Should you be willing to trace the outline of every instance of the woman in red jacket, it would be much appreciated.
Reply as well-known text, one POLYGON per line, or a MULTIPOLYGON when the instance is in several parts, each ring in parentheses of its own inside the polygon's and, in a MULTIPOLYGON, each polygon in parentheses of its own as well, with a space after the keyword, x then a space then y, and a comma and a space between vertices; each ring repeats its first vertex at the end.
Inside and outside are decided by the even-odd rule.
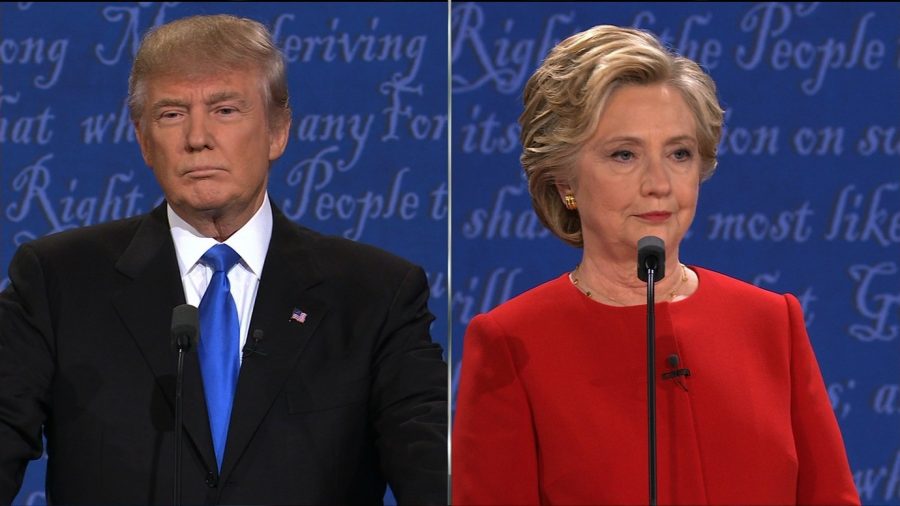
POLYGON ((657 375, 658 496, 660 504, 859 504, 843 444, 804 325, 801 309, 796 297, 772 293, 715 272, 680 262, 679 246, 694 217, 700 183, 712 176, 724 119, 713 81, 696 63, 668 52, 651 34, 637 30, 601 25, 568 38, 554 49, 526 85, 522 124, 523 161, 535 210, 545 225, 564 241, 583 250, 582 262, 572 270, 473 319, 467 331, 453 438, 453 504, 647 504, 646 284, 634 275, 638 240, 651 234, 664 240, 667 275, 656 284, 656 371, 687 367, 693 374, 668 380, 657 375))

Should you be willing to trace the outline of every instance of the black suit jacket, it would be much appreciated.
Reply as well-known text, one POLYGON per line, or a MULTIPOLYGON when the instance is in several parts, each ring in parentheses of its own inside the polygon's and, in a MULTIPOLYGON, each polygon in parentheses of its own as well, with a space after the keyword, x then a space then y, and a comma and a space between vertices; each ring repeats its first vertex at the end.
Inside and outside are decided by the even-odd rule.
MULTIPOLYGON (((184 403, 183 503, 350 504, 381 503, 386 480, 402 505, 447 502, 447 371, 439 346, 430 342, 427 282, 421 269, 380 250, 342 239, 326 237, 293 224, 275 209, 272 238, 261 277, 249 331, 264 331, 256 353, 246 354, 241 367, 221 475, 216 468, 197 357, 190 353, 185 362, 184 403), (309 315, 302 324, 289 318, 295 308, 309 315)), ((176 355, 170 348, 171 309, 185 301, 164 205, 148 215, 45 237, 21 247, 10 265, 10 286, 0 297, 0 503, 10 503, 19 487, 27 460, 40 457, 44 430, 48 454, 47 499, 59 503, 171 503, 174 474, 174 394, 176 355)))

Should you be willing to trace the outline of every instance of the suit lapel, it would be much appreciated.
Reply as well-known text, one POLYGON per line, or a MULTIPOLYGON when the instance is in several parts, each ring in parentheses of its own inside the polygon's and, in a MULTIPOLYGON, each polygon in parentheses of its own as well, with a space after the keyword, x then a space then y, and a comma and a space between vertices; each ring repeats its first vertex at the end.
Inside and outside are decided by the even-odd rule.
MULTIPOLYGON (((166 207, 162 204, 142 220, 129 246, 116 264, 116 269, 131 280, 116 296, 114 304, 122 320, 137 344, 174 412, 174 393, 177 355, 170 347, 170 327, 172 308, 184 303, 184 294, 173 243, 166 216, 166 207)), ((185 358, 183 391, 184 421, 185 430, 209 470, 216 468, 198 361, 196 353, 188 353, 185 358)))
POLYGON ((317 268, 310 249, 313 241, 308 232, 296 226, 273 207, 273 232, 255 301, 248 339, 251 343, 255 331, 262 331, 263 335, 255 353, 246 354, 242 363, 232 413, 221 478, 226 480, 277 396, 281 392, 290 372, 294 369, 299 357, 327 311, 329 306, 314 296, 313 288, 323 280, 317 268), (296 319, 292 318, 294 310, 298 311, 296 319))

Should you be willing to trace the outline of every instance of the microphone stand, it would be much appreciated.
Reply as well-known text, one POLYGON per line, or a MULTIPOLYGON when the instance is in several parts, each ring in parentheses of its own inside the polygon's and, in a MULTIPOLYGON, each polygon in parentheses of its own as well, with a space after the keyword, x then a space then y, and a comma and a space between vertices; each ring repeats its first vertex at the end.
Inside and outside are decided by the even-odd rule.
POLYGON ((177 353, 177 362, 175 396, 175 419, 174 423, 175 455, 175 471, 173 493, 173 505, 177 506, 181 505, 182 477, 182 447, 183 425, 183 377, 184 359, 185 353, 195 349, 199 338, 198 334, 199 324, 197 307, 186 304, 174 307, 172 315, 171 338, 171 346, 177 353))
POLYGON ((182 339, 178 337, 177 342, 178 351, 176 381, 175 398, 175 474, 173 497, 173 506, 180 506, 182 482, 181 484, 182 446, 183 420, 183 364, 186 346, 182 343, 182 339))
POLYGON ((657 456, 655 355, 655 282, 665 277, 665 248, 663 240, 654 236, 644 236, 638 243, 637 275, 640 280, 647 282, 647 374, 648 408, 648 432, 649 502, 650 506, 657 506, 657 456))
POLYGON ((649 506, 657 506, 657 457, 656 424, 656 393, 655 370, 655 292, 654 286, 655 268, 648 266, 647 271, 647 372, 648 394, 648 418, 649 480, 649 506))

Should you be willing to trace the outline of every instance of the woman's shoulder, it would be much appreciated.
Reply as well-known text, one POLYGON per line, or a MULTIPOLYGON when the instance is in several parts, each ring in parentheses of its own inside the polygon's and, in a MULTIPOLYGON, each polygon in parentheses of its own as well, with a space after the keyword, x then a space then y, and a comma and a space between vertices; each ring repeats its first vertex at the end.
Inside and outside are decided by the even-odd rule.
POLYGON ((561 302, 571 295, 569 291, 573 289, 568 279, 567 273, 532 288, 502 303, 485 313, 478 315, 474 319, 490 319, 504 326, 515 324, 526 324, 530 321, 548 319, 554 312, 559 310, 561 302))
POLYGON ((774 304, 784 308, 786 295, 757 286, 749 282, 703 267, 692 266, 691 268, 699 275, 699 293, 705 302, 717 301, 724 304, 735 303, 752 306, 770 307, 774 304))

